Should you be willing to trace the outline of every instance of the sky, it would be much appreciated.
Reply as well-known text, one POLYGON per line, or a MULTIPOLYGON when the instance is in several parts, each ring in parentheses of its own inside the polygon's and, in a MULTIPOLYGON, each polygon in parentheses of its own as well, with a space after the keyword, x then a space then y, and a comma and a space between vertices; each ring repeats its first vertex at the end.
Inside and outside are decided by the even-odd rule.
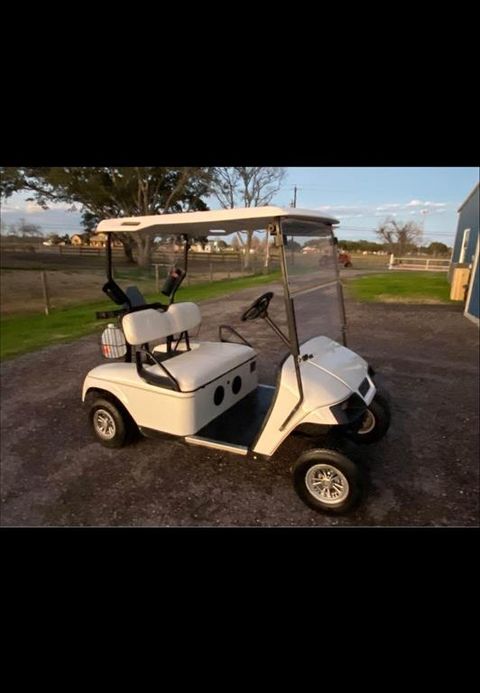
MULTIPOLYGON (((458 208, 479 180, 479 169, 470 167, 436 168, 419 167, 385 168, 364 167, 352 168, 341 167, 328 168, 303 167, 286 169, 287 173, 281 188, 271 203, 281 206, 290 206, 297 185, 297 207, 321 210, 341 221, 336 235, 341 240, 376 240, 374 229, 389 216, 399 221, 415 221, 424 227, 424 244, 434 241, 441 241, 448 245, 453 243, 456 230, 458 208)), ((2 200, 1 219, 4 224, 16 223, 23 217, 27 222, 40 225, 43 233, 73 234, 82 230, 80 208, 67 204, 52 205, 48 211, 41 210, 35 203, 26 201, 27 194, 15 194, 7 200, 2 200)), ((212 198, 207 201, 213 210, 220 205, 212 198)))

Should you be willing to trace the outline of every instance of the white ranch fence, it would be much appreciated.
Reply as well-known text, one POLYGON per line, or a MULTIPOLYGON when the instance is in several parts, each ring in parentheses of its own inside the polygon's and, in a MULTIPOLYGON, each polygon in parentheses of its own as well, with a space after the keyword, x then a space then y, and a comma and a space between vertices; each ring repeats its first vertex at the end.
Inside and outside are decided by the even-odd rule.
POLYGON ((431 258, 422 257, 418 258, 412 257, 397 257, 391 253, 389 262, 388 269, 403 270, 440 271, 448 271, 451 263, 451 259, 431 258))

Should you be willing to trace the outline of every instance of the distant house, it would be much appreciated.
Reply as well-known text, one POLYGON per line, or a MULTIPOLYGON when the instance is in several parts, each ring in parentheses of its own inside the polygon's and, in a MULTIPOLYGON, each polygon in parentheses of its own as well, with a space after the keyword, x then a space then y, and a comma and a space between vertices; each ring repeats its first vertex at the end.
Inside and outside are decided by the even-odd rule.
POLYGON ((102 248, 106 246, 107 240, 107 235, 104 233, 96 233, 90 236, 90 246, 93 247, 102 248))
POLYGON ((71 244, 75 246, 89 245, 90 234, 87 232, 79 234, 74 234, 71 238, 71 244))
POLYGON ((216 240, 214 241, 208 241, 207 243, 203 244, 199 242, 192 244, 191 250, 195 252, 204 253, 212 253, 221 252, 230 249, 228 245, 225 241, 221 240, 216 240))
MULTIPOLYGON (((107 241, 107 234, 103 233, 92 233, 84 232, 86 233, 76 234, 71 237, 71 243, 75 246, 87 246, 95 248, 105 248, 107 241)), ((121 248, 123 244, 119 240, 114 238, 113 240, 112 247, 121 248)))
POLYGON ((469 267, 471 271, 467 290, 464 315, 469 319, 478 324, 480 316, 479 297, 480 288, 479 283, 479 192, 480 186, 478 182, 474 188, 462 204, 458 210, 459 215, 456 235, 453 250, 449 275, 451 281, 455 267, 469 267))

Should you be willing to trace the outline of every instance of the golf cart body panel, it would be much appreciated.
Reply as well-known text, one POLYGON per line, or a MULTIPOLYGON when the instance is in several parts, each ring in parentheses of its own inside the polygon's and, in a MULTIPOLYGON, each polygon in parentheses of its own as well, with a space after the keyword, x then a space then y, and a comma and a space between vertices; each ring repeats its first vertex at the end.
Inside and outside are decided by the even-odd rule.
MULTIPOLYGON (((302 364, 311 365, 329 374, 340 381, 352 391, 356 391, 366 376, 371 381, 368 375, 368 364, 363 358, 334 341, 326 337, 314 337, 300 346, 300 358, 305 359, 302 364)), ((370 392, 363 398, 369 403, 370 392)))
POLYGON ((346 402, 353 393, 358 393, 367 406, 377 392, 368 372, 368 364, 360 357, 348 349, 325 337, 317 337, 301 345, 299 366, 303 389, 303 397, 299 407, 290 419, 290 414, 300 402, 300 396, 293 356, 289 356, 282 367, 281 378, 278 389, 283 395, 276 403, 264 425, 262 432, 255 444, 254 451, 270 457, 287 436, 300 424, 311 423, 326 426, 338 425, 339 421, 332 409, 336 405, 346 402), (369 388, 363 394, 358 390, 366 380, 369 388))
POLYGON ((179 392, 148 383, 138 375, 135 364, 125 363, 116 363, 101 365, 91 370, 86 377, 83 389, 83 402, 90 391, 108 392, 118 398, 138 426, 169 434, 181 436, 193 435, 256 388, 258 383, 257 370, 252 370, 250 361, 218 377, 214 381, 191 392, 179 392), (235 378, 240 378, 242 385, 241 390, 235 394, 231 386, 235 378))

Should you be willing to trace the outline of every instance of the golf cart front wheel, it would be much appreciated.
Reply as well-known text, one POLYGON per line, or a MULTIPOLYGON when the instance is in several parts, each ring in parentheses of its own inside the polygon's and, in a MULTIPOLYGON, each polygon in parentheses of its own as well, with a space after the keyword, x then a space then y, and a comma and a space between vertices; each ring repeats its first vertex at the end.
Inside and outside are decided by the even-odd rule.
POLYGON ((378 391, 368 407, 360 423, 354 430, 348 430, 347 434, 350 439, 357 443, 364 444, 368 444, 376 442, 383 438, 387 432, 390 425, 391 416, 388 401, 378 391))
POLYGON ((334 450, 322 449, 315 449, 302 454, 296 462, 293 468, 293 481, 295 489, 300 498, 311 508, 318 511, 331 514, 342 514, 348 512, 359 502, 363 489, 362 477, 359 469, 350 459, 334 450))
POLYGON ((132 422, 127 412, 119 405, 105 398, 98 398, 92 404, 90 411, 90 419, 94 433, 97 439, 103 446, 111 448, 118 448, 124 446, 132 440, 134 432, 132 422))

